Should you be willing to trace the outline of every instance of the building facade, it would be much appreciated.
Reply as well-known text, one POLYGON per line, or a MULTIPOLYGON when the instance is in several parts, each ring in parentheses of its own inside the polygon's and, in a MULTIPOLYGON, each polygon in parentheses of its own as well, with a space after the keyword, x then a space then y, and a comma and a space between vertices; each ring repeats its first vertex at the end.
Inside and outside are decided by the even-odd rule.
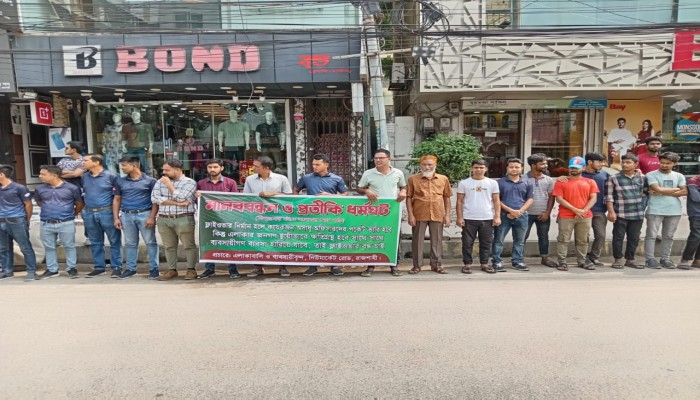
POLYGON ((471 135, 481 140, 483 153, 489 161, 541 152, 562 160, 594 150, 608 154, 610 166, 616 166, 622 153, 644 151, 643 139, 652 134, 664 137, 664 148, 682 154, 679 170, 687 175, 698 174, 700 99, 696 91, 700 86, 700 64, 693 55, 699 50, 700 29, 681 23, 700 21, 700 10, 686 2, 637 1, 635 13, 621 17, 616 15, 621 2, 581 1, 574 7, 571 2, 549 2, 545 10, 541 4, 525 4, 517 1, 452 0, 441 2, 446 24, 437 24, 420 40, 420 44, 433 47, 434 53, 425 63, 414 63, 417 71, 408 94, 412 104, 407 114, 414 117, 415 129, 424 137, 440 132, 471 135), (440 32, 447 25, 451 32, 440 32))
POLYGON ((349 107, 351 82, 360 82, 359 58, 336 60, 334 56, 360 53, 359 10, 347 3, 321 4, 314 8, 289 2, 272 3, 207 1, 192 6, 179 2, 109 1, 59 6, 54 2, 19 2, 22 31, 11 34, 11 44, 19 97, 33 96, 52 105, 54 120, 51 126, 34 125, 28 117, 31 103, 18 98, 12 106, 22 122, 17 127, 23 140, 25 184, 38 184, 38 167, 61 157, 66 141, 77 140, 86 143, 88 151, 105 154, 107 168, 118 172, 118 160, 124 156, 138 156, 148 174, 157 175, 165 159, 182 159, 186 174, 195 179, 206 176, 206 160, 213 157, 225 159, 226 174, 242 182, 252 169, 252 161, 259 155, 269 155, 276 163, 276 170, 293 180, 309 170, 311 155, 322 152, 331 155, 333 172, 345 177, 351 186, 358 181, 365 164, 367 123, 349 107), (303 21, 294 18, 303 14, 311 16, 303 21))

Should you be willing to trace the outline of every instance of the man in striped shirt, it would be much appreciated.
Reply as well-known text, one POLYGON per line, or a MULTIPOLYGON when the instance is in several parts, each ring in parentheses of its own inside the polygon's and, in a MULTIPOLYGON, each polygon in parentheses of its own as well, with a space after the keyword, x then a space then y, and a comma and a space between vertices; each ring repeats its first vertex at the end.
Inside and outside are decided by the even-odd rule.
POLYGON ((182 242, 185 251, 187 266, 186 280, 192 280, 197 278, 195 267, 198 260, 197 248, 195 242, 195 220, 194 215, 196 207, 196 200, 195 195, 197 187, 196 182, 183 174, 182 162, 178 160, 168 160, 163 165, 163 176, 156 182, 151 195, 152 203, 160 206, 156 224, 163 243, 167 265, 167 270, 157 280, 165 281, 178 277, 177 266, 177 257, 178 241, 182 242))
POLYGON ((637 170, 638 166, 638 157, 630 152, 621 157, 622 171, 618 174, 610 176, 606 184, 605 199, 608 212, 607 219, 613 223, 613 239, 612 248, 614 259, 612 268, 620 269, 625 266, 643 270, 644 265, 635 263, 634 259, 636 250, 639 243, 646 204, 646 199, 644 195, 644 187, 645 179, 643 174, 637 170), (624 254, 625 260, 623 264, 623 239, 627 236, 627 244, 624 254))

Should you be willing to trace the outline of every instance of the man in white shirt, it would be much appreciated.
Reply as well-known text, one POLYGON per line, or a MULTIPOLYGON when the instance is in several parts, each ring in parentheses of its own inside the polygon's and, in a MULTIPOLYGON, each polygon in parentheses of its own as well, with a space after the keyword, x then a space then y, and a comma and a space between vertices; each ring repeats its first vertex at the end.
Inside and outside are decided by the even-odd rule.
POLYGON ((608 137, 608 142, 620 157, 624 156, 636 142, 637 138, 629 130, 625 128, 626 122, 625 118, 617 118, 617 124, 618 128, 615 128, 610 131, 608 137))
POLYGON ((489 273, 496 273, 495 269, 488 265, 494 234, 494 227, 499 226, 501 222, 500 217, 500 210, 499 186, 496 180, 485 177, 487 169, 486 161, 482 159, 472 162, 471 168, 472 176, 459 182, 457 189, 456 224, 462 228, 462 244, 463 264, 462 273, 471 274, 473 244, 478 235, 479 241, 479 257, 482 271, 489 273))
MULTIPOLYGON (((273 160, 267 156, 261 156, 254 161, 253 166, 256 173, 246 178, 243 193, 248 194, 255 194, 261 197, 270 197, 282 194, 292 194, 292 188, 286 176, 272 172, 274 165, 273 160)), ((265 273, 262 265, 256 265, 253 271, 247 274, 247 277, 252 278, 265 273)), ((285 266, 280 266, 279 272, 282 277, 289 277, 290 273, 285 266)))

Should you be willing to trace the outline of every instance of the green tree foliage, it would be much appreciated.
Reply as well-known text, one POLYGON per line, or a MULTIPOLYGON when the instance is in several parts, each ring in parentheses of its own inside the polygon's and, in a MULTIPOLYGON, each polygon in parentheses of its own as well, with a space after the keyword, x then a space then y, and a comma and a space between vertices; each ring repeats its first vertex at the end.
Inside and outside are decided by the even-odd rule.
POLYGON ((438 157, 437 172, 446 175, 452 183, 469 177, 472 161, 483 158, 479 151, 481 144, 478 140, 471 136, 467 135, 449 136, 446 134, 439 134, 433 138, 423 141, 414 147, 412 154, 413 159, 408 165, 408 169, 414 172, 419 171, 419 164, 418 159, 424 155, 434 155, 438 157))

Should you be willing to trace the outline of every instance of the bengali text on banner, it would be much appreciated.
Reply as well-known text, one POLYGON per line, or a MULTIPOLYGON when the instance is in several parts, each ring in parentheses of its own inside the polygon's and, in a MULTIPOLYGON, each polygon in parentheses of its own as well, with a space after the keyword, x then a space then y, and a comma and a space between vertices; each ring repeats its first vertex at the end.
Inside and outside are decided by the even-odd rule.
POLYGON ((200 260, 204 262, 250 264, 293 265, 394 265, 397 261, 400 219, 400 204, 394 199, 382 198, 371 204, 366 197, 326 196, 297 196, 287 195, 264 198, 253 195, 213 192, 202 192, 199 202, 199 236, 200 260))

